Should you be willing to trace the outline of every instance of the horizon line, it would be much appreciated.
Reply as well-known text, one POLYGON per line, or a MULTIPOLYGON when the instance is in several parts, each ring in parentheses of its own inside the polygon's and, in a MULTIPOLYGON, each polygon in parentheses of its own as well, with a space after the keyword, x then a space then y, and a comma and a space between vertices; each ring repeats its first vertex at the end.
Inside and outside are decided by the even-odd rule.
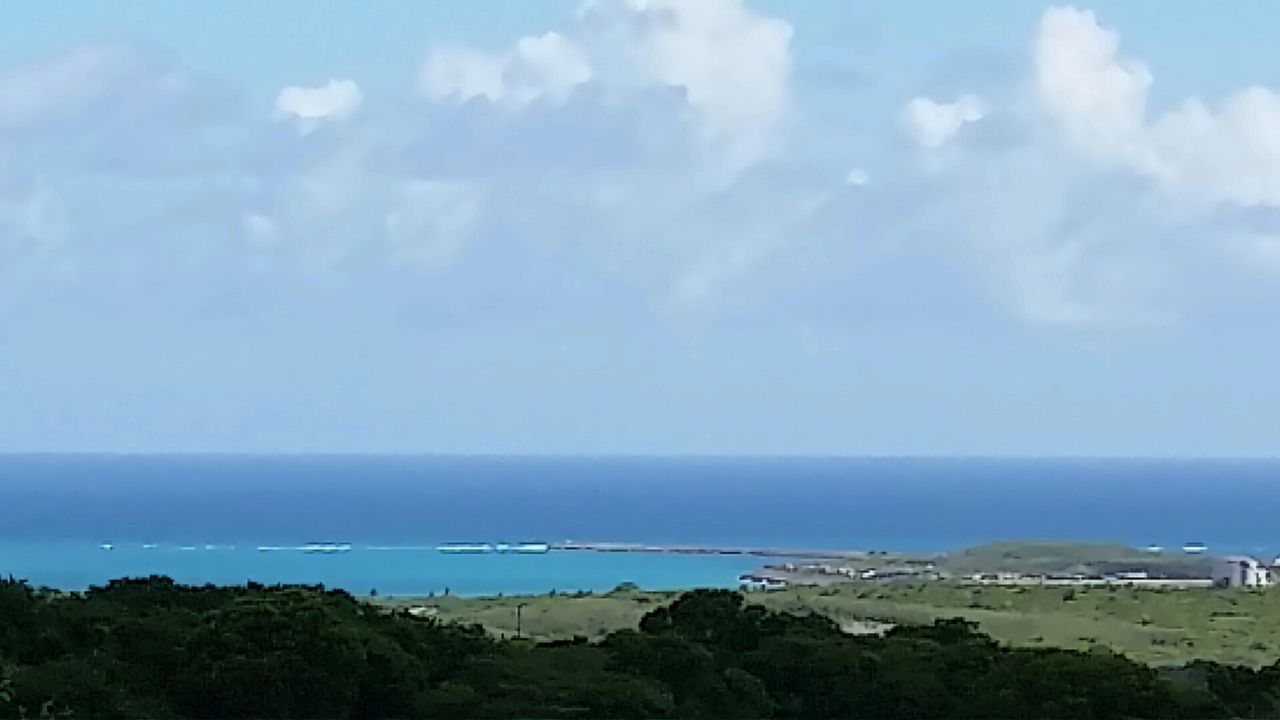
POLYGON ((631 452, 505 452, 437 451, 251 451, 198 450, 123 451, 112 450, 0 450, 0 459, 29 457, 178 458, 271 458, 472 459, 550 460, 559 459, 714 460, 1015 460, 1038 461, 1280 461, 1280 454, 1221 454, 1187 455, 1048 453, 1044 454, 942 453, 834 453, 683 452, 661 453, 631 452))

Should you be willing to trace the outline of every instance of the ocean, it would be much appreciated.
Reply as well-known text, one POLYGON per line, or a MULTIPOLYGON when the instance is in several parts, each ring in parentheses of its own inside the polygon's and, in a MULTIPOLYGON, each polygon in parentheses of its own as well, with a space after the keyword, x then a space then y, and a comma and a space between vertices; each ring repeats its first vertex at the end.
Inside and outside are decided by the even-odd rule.
POLYGON ((624 581, 655 589, 734 585, 738 575, 763 564, 753 558, 565 552, 526 556, 447 556, 433 550, 441 542, 593 541, 918 551, 946 550, 1001 539, 1116 541, 1139 546, 1204 542, 1212 552, 1245 552, 1268 557, 1280 551, 1274 520, 1280 516, 1280 460, 1150 460, 1008 459, 293 456, 172 456, 16 455, 0 457, 0 575, 14 575, 44 586, 78 590, 117 577, 163 573, 187 583, 302 582, 395 596, 448 591, 464 595, 608 589, 624 581), (295 546, 310 542, 349 542, 354 551, 339 556, 257 551, 258 545, 295 546))

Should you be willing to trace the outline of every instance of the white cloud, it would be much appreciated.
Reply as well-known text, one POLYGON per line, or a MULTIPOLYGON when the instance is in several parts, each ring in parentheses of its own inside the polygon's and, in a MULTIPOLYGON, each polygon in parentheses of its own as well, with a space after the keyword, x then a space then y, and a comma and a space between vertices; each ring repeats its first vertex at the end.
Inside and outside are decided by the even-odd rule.
POLYGON ((902 120, 904 128, 911 140, 919 147, 930 150, 940 148, 952 140, 966 124, 979 121, 987 115, 987 109, 984 102, 976 96, 966 93, 951 103, 940 103, 925 97, 919 97, 908 102, 903 111, 902 120))
POLYGON ((1055 7, 1043 13, 1034 48, 1036 89, 1046 114, 1063 131, 1069 141, 1100 162, 1123 167, 1152 180, 1168 191, 1241 206, 1280 206, 1280 98, 1271 89, 1250 87, 1228 97, 1217 111, 1198 98, 1190 98, 1180 107, 1149 122, 1147 103, 1152 76, 1143 63, 1120 56, 1118 34, 1101 26, 1092 12, 1070 7, 1055 7))
MULTIPOLYGON (((320 144, 283 138, 263 113, 251 111, 209 131, 180 124, 206 107, 172 103, 182 78, 127 54, 97 49, 0 73, 0 150, 17 158, 0 229, 22 253, 83 257, 90 272, 127 264, 160 274, 172 257, 234 269, 250 264, 300 277, 409 277, 414 269, 438 274, 433 287, 474 284, 490 259, 520 251, 519 271, 564 273, 545 285, 609 283, 646 296, 650 307, 680 313, 767 304, 785 292, 838 295, 872 291, 832 287, 878 262, 869 284, 928 281, 933 293, 991 312, 991 305, 1030 324, 1104 326, 1164 321, 1163 309, 1191 255, 1168 250, 1168 237, 1201 221, 1209 238, 1241 233, 1200 208, 1170 220, 1165 189, 1243 205, 1276 203, 1274 150, 1280 105, 1267 89, 1245 90, 1212 107, 1194 99, 1151 121, 1147 116, 1148 71, 1119 55, 1119 40, 1086 12, 1061 8, 1046 12, 1034 42, 1034 103, 1061 133, 1013 126, 1029 119, 1020 103, 1000 106, 1000 124, 963 153, 947 153, 986 116, 1002 89, 978 84, 978 95, 919 97, 902 108, 900 122, 923 152, 900 164, 867 148, 902 149, 877 137, 811 137, 791 148, 780 142, 790 109, 791 27, 735 0, 593 0, 569 27, 525 37, 494 53, 461 46, 434 48, 422 64, 419 91, 437 103, 426 112, 396 103, 368 109, 355 82, 336 78, 316 87, 285 87, 276 99, 277 118, 303 129, 369 112, 369 133, 340 133, 320 144), (93 174, 102 187, 122 185, 112 173, 155 138, 159 156, 169 140, 203 135, 220 161, 155 185, 163 191, 103 193, 76 182, 77 173, 93 174), (49 171, 74 218, 53 198, 27 197, 50 154, 24 143, 34 127, 71 160, 49 171), (147 240, 53 244, 82 233, 147 240), (177 117, 126 135, 134 118, 177 117), (197 248, 190 229, 203 223, 212 239, 197 248), (107 161, 84 162, 107 149, 107 161)), ((1259 236, 1237 244, 1238 265, 1276 266, 1276 229, 1252 214, 1247 223, 1259 236)), ((1221 261, 1225 242, 1201 244, 1221 261)), ((828 128, 831 116, 805 126, 828 128)))
POLYGON ((1280 206, 1280 97, 1268 89, 1251 87, 1228 98, 1217 114, 1197 100, 1189 100, 1180 110, 1164 115, 1150 130, 1146 171, 1165 187, 1205 194, 1211 198, 1243 206, 1280 206))
POLYGON ((509 49, 491 53, 466 46, 441 46, 431 50, 420 71, 419 86, 428 99, 464 102, 478 98, 519 108, 539 100, 562 101, 577 87, 590 81, 626 93, 656 86, 677 89, 686 104, 695 111, 703 138, 713 147, 731 172, 761 160, 769 151, 788 108, 792 27, 785 21, 751 12, 740 0, 589 0, 578 15, 578 23, 565 34, 554 32, 521 38, 509 49))
POLYGON ((662 84, 682 88, 690 105, 699 110, 709 134, 724 144, 731 165, 747 165, 759 159, 767 151, 775 129, 787 110, 791 67, 790 44, 794 29, 784 20, 752 13, 740 0, 701 0, 695 3, 678 0, 594 0, 583 14, 619 19, 626 24, 624 33, 610 32, 607 37, 625 36, 630 44, 621 50, 632 55, 644 71, 662 84))
POLYGON ((277 118, 294 120, 303 134, 313 131, 319 122, 326 120, 344 120, 353 116, 363 101, 363 95, 355 81, 331 79, 327 84, 316 87, 289 86, 281 90, 276 99, 277 118))
POLYGON ((527 103, 545 96, 555 100, 563 99, 575 87, 588 81, 592 74, 591 66, 579 50, 562 36, 552 31, 541 35, 524 37, 517 42, 514 53, 515 62, 508 64, 504 79, 514 100, 519 103, 527 103))
POLYGON ((449 45, 433 48, 421 68, 419 81, 422 92, 432 100, 452 99, 463 102, 480 97, 496 102, 504 98, 507 92, 503 76, 509 57, 501 55, 493 55, 462 46, 449 45))
POLYGON ((521 106, 545 98, 553 102, 563 101, 573 89, 591 78, 592 68, 586 57, 569 41, 558 33, 550 32, 541 35, 522 37, 509 51, 494 54, 459 46, 446 46, 432 49, 420 72, 420 88, 428 98, 439 101, 449 99, 463 102, 482 97, 492 102, 521 106))
POLYGON ((1060 124, 1070 140, 1098 156, 1123 160, 1139 160, 1125 157, 1136 151, 1143 131, 1146 95, 1153 78, 1142 63, 1118 58, 1119 39, 1116 34, 1099 26, 1093 12, 1070 7, 1053 7, 1043 14, 1034 48, 1034 62, 1039 99, 1051 117, 1060 124))

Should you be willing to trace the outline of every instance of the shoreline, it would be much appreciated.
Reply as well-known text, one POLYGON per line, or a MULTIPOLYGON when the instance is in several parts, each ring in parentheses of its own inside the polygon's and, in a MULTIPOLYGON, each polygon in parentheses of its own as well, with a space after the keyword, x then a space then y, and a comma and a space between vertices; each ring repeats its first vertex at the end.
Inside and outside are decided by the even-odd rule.
MULTIPOLYGON (((547 589, 604 591, 627 582, 646 589, 667 590, 713 587, 761 590, 856 583, 960 581, 975 584, 1065 585, 1124 584, 1139 587, 1201 586, 1210 583, 1212 555, 1141 549, 1121 544, 1039 541, 996 542, 944 552, 900 552, 881 550, 718 544, 564 541, 535 544, 546 550, 539 553, 500 552, 449 553, 434 545, 392 546, 348 543, 266 546, 243 545, 95 544, 68 554, 48 554, 38 573, 31 554, 14 555, 17 575, 31 575, 52 587, 82 588, 94 585, 98 573, 81 566, 90 558, 115 566, 117 576, 168 574, 189 582, 316 582, 357 592, 376 587, 389 597, 417 597, 449 589, 469 597, 543 592, 547 589), (213 575, 202 579, 199 565, 180 558, 192 554, 226 558, 206 567, 213 575), (388 555, 385 572, 365 572, 384 564, 373 555, 388 555), (71 582, 72 571, 89 579, 71 582), (283 556, 278 560, 258 560, 264 556, 283 556), (475 583, 462 582, 479 572, 475 583), (307 552, 321 547, 335 552, 307 552), (677 569, 674 573, 663 569, 668 564, 677 569), (61 562, 70 565, 56 574, 61 562), (243 559, 252 551, 255 561, 243 559), (701 571, 689 566, 707 564, 701 571)), ((506 543, 476 543, 477 547, 502 547, 506 543)))

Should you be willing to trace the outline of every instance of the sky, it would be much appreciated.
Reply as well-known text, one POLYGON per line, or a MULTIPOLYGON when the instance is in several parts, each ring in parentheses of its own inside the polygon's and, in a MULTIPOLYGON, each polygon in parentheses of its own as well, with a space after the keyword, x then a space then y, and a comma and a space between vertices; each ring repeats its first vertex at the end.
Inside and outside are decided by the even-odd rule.
POLYGON ((294 0, 205 2, 49 0, 4 4, 0 26, 0 452, 106 452, 1208 456, 1275 456, 1280 449, 1280 72, 1270 35, 1280 12, 1272 2, 1192 3, 1111 0, 1081 5, 999 0, 982 4, 751 0, 392 1, 294 0))

